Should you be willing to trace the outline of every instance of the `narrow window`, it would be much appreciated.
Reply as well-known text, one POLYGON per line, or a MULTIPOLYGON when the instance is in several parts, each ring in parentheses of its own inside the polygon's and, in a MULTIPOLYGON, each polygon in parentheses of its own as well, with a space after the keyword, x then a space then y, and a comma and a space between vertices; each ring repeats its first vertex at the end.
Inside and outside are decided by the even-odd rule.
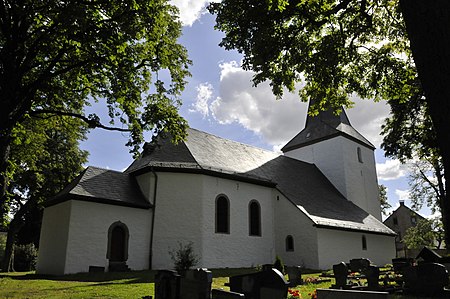
POLYGON ((261 211, 259 203, 256 200, 252 200, 249 205, 249 232, 250 236, 261 236, 261 211))
POLYGON ((357 147, 357 153, 358 161, 361 163, 363 163, 361 149, 360 147, 357 147))
POLYGON ((393 223, 394 225, 398 225, 398 221, 397 217, 394 217, 393 219, 393 223))
POLYGON ((366 237, 364 234, 362 237, 362 250, 367 250, 367 242, 366 237))
POLYGON ((416 226, 417 222, 417 220, 416 216, 413 215, 411 218, 411 224, 414 226, 416 226))
POLYGON ((219 196, 216 200, 216 230, 215 228, 216 233, 224 233, 229 234, 230 232, 230 224, 229 201, 227 197, 223 196, 219 196))
POLYGON ((286 238, 286 251, 294 251, 294 240, 292 236, 290 235, 289 234, 286 238))

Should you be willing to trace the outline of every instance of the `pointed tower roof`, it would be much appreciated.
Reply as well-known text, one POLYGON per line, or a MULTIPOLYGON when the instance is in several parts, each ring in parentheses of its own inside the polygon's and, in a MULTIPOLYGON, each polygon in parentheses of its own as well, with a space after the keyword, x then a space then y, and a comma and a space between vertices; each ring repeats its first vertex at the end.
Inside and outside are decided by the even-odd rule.
MULTIPOLYGON (((311 116, 308 114, 306 121, 305 128, 283 147, 281 151, 285 152, 306 146, 317 142, 339 136, 344 136, 362 145, 372 149, 375 149, 374 145, 370 142, 351 126, 351 124, 343 108, 339 114, 335 114, 334 111, 330 110, 319 111, 318 116, 311 116)), ((314 101, 310 101, 308 111, 314 105, 314 101)))

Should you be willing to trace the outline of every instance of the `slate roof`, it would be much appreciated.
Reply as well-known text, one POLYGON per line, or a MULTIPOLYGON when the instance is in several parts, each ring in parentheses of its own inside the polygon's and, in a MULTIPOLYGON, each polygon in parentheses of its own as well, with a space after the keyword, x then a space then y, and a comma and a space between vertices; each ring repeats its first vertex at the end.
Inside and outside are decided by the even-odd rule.
POLYGON ((133 177, 121 172, 110 170, 89 166, 75 179, 45 205, 50 206, 68 200, 72 199, 111 204, 116 205, 149 209, 151 206, 140 191, 140 189, 133 177))
MULTIPOLYGON (((305 126, 305 128, 291 140, 281 149, 285 152, 299 148, 319 141, 324 140, 338 136, 344 136, 354 141, 372 149, 375 149, 374 145, 371 143, 357 131, 352 127, 344 109, 342 109, 339 115, 334 114, 334 112, 330 110, 320 111, 317 116, 311 116, 308 114, 305 126)), ((309 106, 313 105, 315 103, 310 101, 309 106)))
POLYGON ((225 139, 193 129, 188 129, 188 135, 187 140, 177 145, 172 144, 167 137, 160 139, 157 146, 147 145, 141 157, 134 161, 125 172, 135 174, 147 171, 151 168, 155 170, 194 172, 218 175, 227 175, 236 180, 253 180, 257 183, 269 185, 276 188, 290 200, 318 226, 365 231, 384 234, 396 234, 374 217, 343 197, 315 165, 301 161, 258 148, 225 139))

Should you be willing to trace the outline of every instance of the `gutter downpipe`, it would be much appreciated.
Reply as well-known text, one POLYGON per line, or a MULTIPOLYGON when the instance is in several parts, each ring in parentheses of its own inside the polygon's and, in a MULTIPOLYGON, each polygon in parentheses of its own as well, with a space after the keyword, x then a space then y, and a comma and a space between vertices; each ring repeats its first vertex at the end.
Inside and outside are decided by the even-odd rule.
POLYGON ((151 168, 151 172, 154 174, 155 178, 154 190, 153 199, 153 204, 152 221, 150 239, 149 258, 149 270, 152 270, 152 266, 153 248, 153 238, 154 234, 155 214, 156 206, 157 192, 158 176, 154 170, 155 169, 151 168))

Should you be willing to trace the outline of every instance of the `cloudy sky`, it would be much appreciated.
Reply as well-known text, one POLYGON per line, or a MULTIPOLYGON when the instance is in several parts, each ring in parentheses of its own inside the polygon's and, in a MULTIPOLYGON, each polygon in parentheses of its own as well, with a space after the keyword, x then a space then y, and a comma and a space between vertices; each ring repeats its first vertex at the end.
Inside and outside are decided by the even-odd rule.
MULTIPOLYGON (((304 127, 307 104, 301 102, 296 94, 287 93, 282 100, 276 100, 272 94, 268 83, 261 84, 256 88, 252 86, 251 80, 253 73, 240 68, 241 55, 234 51, 226 51, 218 46, 223 34, 214 30, 214 17, 205 11, 206 0, 171 0, 180 10, 180 18, 184 25, 180 41, 187 49, 193 64, 190 70, 192 74, 183 96, 182 116, 187 119, 191 127, 232 140, 271 150, 278 150, 304 127)), ((409 206, 408 198, 407 171, 398 161, 386 159, 379 147, 382 139, 380 135, 380 126, 389 113, 389 107, 382 102, 376 103, 369 100, 355 99, 355 107, 346 111, 353 126, 377 147, 376 154, 377 168, 379 183, 388 187, 388 199, 394 209, 398 207, 399 200, 405 200, 409 206)), ((122 171, 133 161, 125 145, 128 136, 98 129, 90 133, 87 141, 81 145, 90 152, 89 165, 122 171)), ((420 211, 424 215, 431 214, 427 208, 420 211)))

